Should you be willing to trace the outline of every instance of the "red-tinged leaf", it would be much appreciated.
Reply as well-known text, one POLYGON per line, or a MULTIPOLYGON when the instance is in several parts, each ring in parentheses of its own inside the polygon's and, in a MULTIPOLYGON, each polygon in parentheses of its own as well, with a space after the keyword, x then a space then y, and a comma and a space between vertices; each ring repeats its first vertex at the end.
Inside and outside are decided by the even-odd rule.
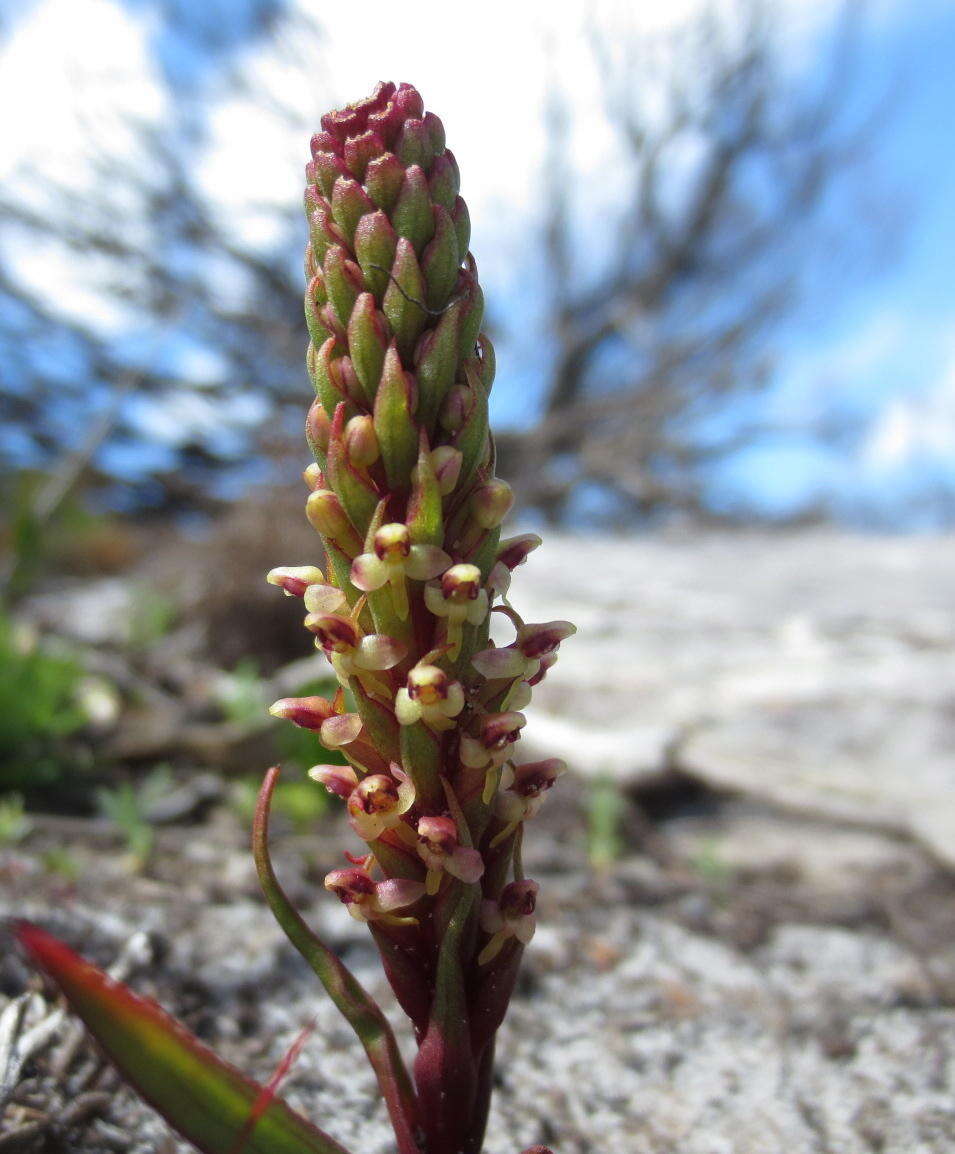
POLYGON ((205 1154, 348 1154, 345 1148, 289 1108, 285 1103, 220 1059, 152 1001, 139 996, 101 972, 55 938, 30 923, 21 922, 15 927, 16 937, 35 963, 53 979, 105 1052, 142 1097, 160 1112, 173 1128, 205 1154))
POLYGON ((261 1090, 248 1115, 231 1154, 243 1154, 247 1149, 247 1143, 259 1120, 276 1099, 279 1086, 290 1071, 316 1026, 315 1018, 303 1028, 282 1059, 269 1081, 261 1090))

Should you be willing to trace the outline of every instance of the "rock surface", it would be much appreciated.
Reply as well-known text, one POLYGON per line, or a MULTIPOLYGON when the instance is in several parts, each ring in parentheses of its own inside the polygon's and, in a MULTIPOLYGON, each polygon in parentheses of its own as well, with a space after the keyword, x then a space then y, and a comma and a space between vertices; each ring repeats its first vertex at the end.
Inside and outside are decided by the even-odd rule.
MULTIPOLYGON (((634 1154, 869 1154, 880 1151, 947 1154, 955 1142, 955 882, 918 848, 867 832, 846 831, 730 801, 707 814, 676 817, 657 829, 664 854, 636 855, 632 841, 611 868, 597 873, 588 867, 579 802, 564 782, 527 837, 527 868, 541 883, 540 925, 499 1043, 499 1080, 485 1154, 510 1154, 541 1141, 563 1154, 613 1150, 634 1154), (802 869, 807 845, 815 856, 815 869, 802 869)), ((47 847, 41 825, 21 849, 0 859, 4 880, 0 910, 33 916, 105 965, 148 932, 154 953, 139 957, 130 983, 158 998, 227 1058, 264 1081, 304 1025, 314 1017, 317 1028, 282 1089, 289 1100, 358 1154, 393 1154, 382 1107, 353 1035, 262 907, 240 826, 223 816, 203 829, 162 829, 158 855, 148 876, 124 875, 119 852, 72 844, 78 878, 66 888, 42 869, 47 847)), ((0 1130, 23 1121, 17 1102, 28 1102, 33 1119, 62 1108, 79 1077, 103 1092, 97 1113, 64 1133, 70 1154, 189 1154, 150 1110, 99 1071, 88 1045, 62 1060, 71 1025, 58 1022, 53 1053, 32 1061, 0 1130)), ((276 823, 276 865, 291 895, 369 989, 388 1004, 388 993, 366 931, 321 891, 320 876, 352 836, 341 821, 324 823, 314 838, 293 837, 276 823)), ((29 981, 13 951, 0 951, 0 990, 16 995, 29 981)))
POLYGON ((632 783, 676 765, 712 785, 826 817, 913 834, 955 865, 955 538, 879 538, 815 531, 776 535, 748 533, 665 539, 549 539, 514 576, 513 601, 530 620, 570 617, 581 632, 563 647, 559 662, 535 696, 525 740, 542 749, 560 749, 580 774, 611 774, 632 783))
MULTIPOLYGON (((955 792, 955 689, 955 549, 951 540, 861 538, 807 533, 624 541, 551 540, 516 575, 513 601, 529 621, 570 617, 581 627, 535 697, 524 752, 563 753, 579 773, 563 779, 527 832, 525 863, 541 886, 540 926, 500 1040, 500 1076, 485 1154, 511 1154, 540 1141, 561 1154, 889 1154, 948 1154, 955 1146, 955 792), (612 776, 619 850, 602 871, 592 867, 586 827, 595 805, 594 778, 612 776)), ((201 825, 161 828, 155 861, 143 877, 124 873, 122 847, 40 819, 22 844, 0 851, 0 912, 34 917, 106 965, 144 928, 157 948, 130 977, 136 988, 155 995, 221 1053, 259 1079, 267 1078, 303 1025, 315 1015, 318 1027, 284 1087, 288 1099, 359 1154, 392 1154, 383 1111, 350 1031, 274 926, 257 893, 244 830, 227 810, 201 825)), ((60 1115, 80 1079, 104 1096, 59 1139, 72 1154, 187 1154, 152 1113, 102 1072, 59 1021, 52 1051, 38 1054, 0 1117, 0 1128, 60 1115)), ((369 988, 388 996, 367 934, 321 891, 321 877, 353 843, 347 825, 329 819, 308 839, 275 826, 276 862, 287 890, 369 988)), ((0 1012, 33 981, 19 959, 0 942, 0 1012)))

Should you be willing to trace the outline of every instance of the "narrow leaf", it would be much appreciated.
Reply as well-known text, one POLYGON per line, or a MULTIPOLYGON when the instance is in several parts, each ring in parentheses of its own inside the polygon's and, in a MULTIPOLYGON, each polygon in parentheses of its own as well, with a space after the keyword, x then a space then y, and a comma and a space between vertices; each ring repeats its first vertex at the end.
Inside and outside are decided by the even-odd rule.
POLYGON ((462 942, 478 887, 456 883, 457 896, 439 949, 434 998, 428 1028, 420 1044, 414 1068, 430 1149, 458 1151, 465 1142, 476 1096, 477 1073, 472 1051, 462 955, 462 942))
POLYGON ((180 1134, 206 1154, 345 1154, 345 1149, 260 1086, 217 1057, 153 1001, 137 995, 96 968, 46 932, 24 921, 16 925, 16 937, 35 963, 51 977, 124 1077, 180 1134))
POLYGON ((399 1154, 420 1154, 416 1138, 418 1108, 416 1098, 392 1031, 380 1008, 335 954, 307 925, 281 888, 272 865, 268 849, 269 815, 271 800, 279 775, 279 767, 272 767, 266 774, 260 793, 253 828, 253 853, 262 889, 274 915, 292 944, 320 979, 332 1000, 357 1033, 375 1073, 397 1138, 399 1154))

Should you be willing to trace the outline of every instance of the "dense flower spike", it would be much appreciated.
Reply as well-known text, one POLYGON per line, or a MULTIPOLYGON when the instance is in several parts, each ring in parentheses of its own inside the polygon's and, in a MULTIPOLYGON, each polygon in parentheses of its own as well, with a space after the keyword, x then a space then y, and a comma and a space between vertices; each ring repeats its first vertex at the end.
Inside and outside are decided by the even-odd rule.
MULTIPOLYGON (((304 604, 306 625, 340 681, 334 696, 282 697, 269 712, 313 733, 347 764, 317 764, 308 776, 343 801, 361 849, 323 883, 370 932, 397 1002, 411 1021, 417 1048, 411 1077, 389 1019, 341 960, 301 915, 282 887, 270 856, 269 816, 280 768, 268 769, 256 804, 251 849, 264 897, 290 942, 315 974, 362 1044, 393 1127, 396 1154, 481 1154, 494 1074, 494 1041, 514 989, 523 948, 534 935, 538 885, 522 874, 523 827, 566 767, 559 758, 514 765, 513 759, 525 722, 523 710, 575 627, 563 620, 527 625, 507 599, 513 571, 541 541, 530 533, 501 541, 501 525, 514 503, 510 487, 494 475, 495 451, 488 427, 488 400, 495 373, 494 347, 482 330, 483 302, 457 163, 446 146, 443 127, 410 84, 381 83, 369 99, 323 116, 306 169, 306 366, 316 394, 306 419, 306 437, 315 459, 304 469, 307 520, 321 537, 327 564, 275 568, 267 581, 304 604), (489 639, 492 613, 514 625, 514 641, 499 648, 489 639)), ((53 977, 117 1065, 185 1136, 206 1154, 350 1154, 328 1134, 310 1125, 276 1097, 277 1081, 301 1045, 296 1042, 273 1081, 260 1088, 223 1063, 180 1026, 38 929, 22 922, 14 931, 24 949, 53 977)))
POLYGON ((445 144, 443 127, 410 85, 381 84, 370 98, 326 116, 312 141, 304 204, 309 228, 306 267, 307 368, 316 393, 305 430, 316 460, 305 469, 307 519, 321 536, 328 569, 306 566, 273 570, 268 581, 305 601, 305 623, 343 686, 333 703, 320 698, 283 699, 271 711, 317 733, 325 747, 344 753, 349 765, 315 765, 309 775, 345 802, 349 821, 363 844, 352 866, 330 872, 324 883, 358 920, 369 922, 397 999, 412 1019, 420 1046, 414 1069, 420 1132, 412 1154, 479 1154, 491 1085, 491 1044, 512 992, 521 949, 533 935, 537 885, 522 878, 519 848, 522 828, 566 766, 558 759, 512 765, 531 695, 574 627, 565 621, 527 625, 507 601, 513 571, 541 542, 533 533, 501 540, 501 526, 515 500, 509 485, 494 475, 494 450, 488 427, 488 400, 496 369, 492 344, 481 330, 483 304, 457 163, 445 144), (497 648, 488 638, 492 611, 504 614, 514 626, 514 641, 497 648))

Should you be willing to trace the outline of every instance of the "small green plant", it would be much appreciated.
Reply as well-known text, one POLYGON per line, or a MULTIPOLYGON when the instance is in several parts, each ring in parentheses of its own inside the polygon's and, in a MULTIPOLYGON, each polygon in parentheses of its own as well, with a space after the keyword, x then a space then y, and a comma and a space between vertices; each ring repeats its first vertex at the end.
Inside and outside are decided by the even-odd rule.
POLYGON ((46 873, 59 876, 68 882, 74 882, 80 875, 80 865, 76 858, 66 849, 59 847, 52 847, 44 852, 41 858, 42 865, 46 873))
MULTIPOLYGON (((326 876, 324 885, 370 933, 398 1005, 408 1018, 415 1057, 409 1070, 389 1019, 331 948, 307 924, 280 886, 269 855, 269 819, 280 770, 267 771, 253 819, 253 853, 263 891, 274 916, 357 1035, 374 1072, 394 1133, 397 1154, 481 1154, 494 1079, 495 1039, 513 994, 524 949, 534 934, 538 884, 524 875, 523 831, 566 766, 557 757, 519 765, 515 760, 528 702, 575 626, 565 621, 526 623, 508 600, 512 572, 541 541, 532 533, 501 540, 501 527, 514 496, 497 476, 487 408, 495 371, 493 345, 482 331, 483 303, 456 162, 445 146, 444 128, 411 85, 382 84, 370 98, 324 117, 307 168, 307 366, 317 394, 305 424, 314 459, 307 469, 306 517, 321 536, 329 575, 310 564, 273 569, 267 580, 305 604, 305 627, 328 659, 338 684, 333 694, 283 698, 270 711, 314 735, 346 761, 312 766, 309 776, 343 799, 360 851, 326 876), (490 640, 491 614, 513 638, 500 646, 490 640)), ((35 926, 20 925, 19 940, 60 986, 102 1045, 141 1092, 198 1148, 211 1154, 348 1154, 342 1146, 276 1098, 277 1084, 296 1048, 267 1087, 257 1086, 217 1059, 154 1006, 119 987, 35 926)))
POLYGON ((620 828, 623 805, 619 784, 611 776, 598 776, 588 784, 586 803, 588 822, 588 855, 591 865, 597 869, 605 869, 619 859, 623 846, 620 828))
POLYGON ((719 889, 726 888, 733 875, 733 867, 725 858, 721 852, 719 837, 711 836, 702 841, 690 864, 699 877, 713 887, 719 889))
POLYGON ((143 870, 148 863, 155 845, 155 830, 150 815, 151 808, 168 793, 172 785, 171 775, 167 767, 161 766, 155 769, 141 782, 136 785, 126 780, 113 788, 101 787, 96 792, 97 805, 102 815, 110 820, 123 837, 130 862, 134 869, 143 870))
POLYGON ((32 828, 30 820, 26 815, 24 798, 19 794, 11 793, 0 797, 0 849, 16 845, 25 838, 32 828))
POLYGON ((217 694, 217 702, 226 720, 240 724, 261 723, 266 701, 258 663, 253 657, 247 657, 240 660, 232 671, 222 678, 217 694))
POLYGON ((166 636, 175 622, 178 610, 175 602, 170 596, 149 585, 139 585, 135 589, 130 608, 127 643, 132 650, 145 650, 166 636))
POLYGON ((85 725, 87 718, 80 702, 80 687, 84 670, 71 657, 46 651, 30 630, 17 624, 0 610, 0 790, 36 791, 58 784, 66 773, 84 760, 80 752, 68 744, 67 739, 85 725))

